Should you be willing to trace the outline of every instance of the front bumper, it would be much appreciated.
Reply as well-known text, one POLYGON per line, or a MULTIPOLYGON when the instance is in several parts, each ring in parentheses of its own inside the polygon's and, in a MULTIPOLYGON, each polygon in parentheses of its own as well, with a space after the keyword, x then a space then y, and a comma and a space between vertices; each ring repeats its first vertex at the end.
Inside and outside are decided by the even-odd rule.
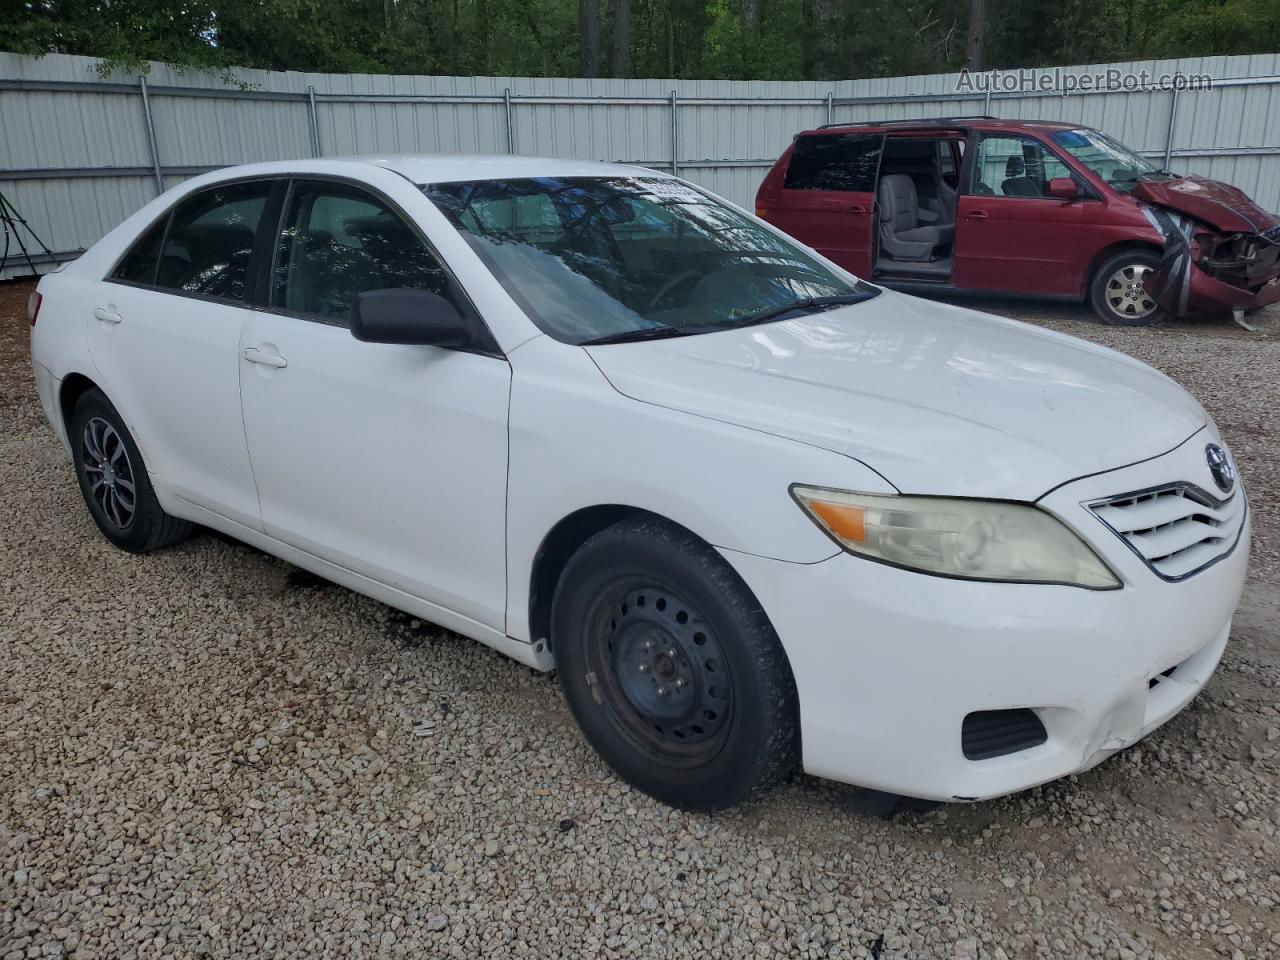
POLYGON ((905 795, 942 800, 974 800, 1004 795, 1089 768, 1148 734, 1183 708, 1208 680, 1223 653, 1246 574, 1250 532, 1247 518, 1235 548, 1215 564, 1180 582, 1163 581, 1082 505, 1100 498, 1178 480, 1203 480, 1189 474, 1193 463, 1203 466, 1204 431, 1172 453, 1133 467, 1070 483, 1046 496, 1041 503, 1077 529, 1107 560, 1125 584, 1118 590, 962 581, 914 573, 844 554, 816 564, 796 564, 724 552, 758 597, 777 630, 791 662, 799 693, 804 769, 815 775, 905 795), (963 720, 971 712, 1031 708, 1045 727, 1046 741, 1013 754, 980 760, 967 760, 960 745, 963 720))
POLYGON ((1185 316, 1218 315, 1238 310, 1249 311, 1280 301, 1280 271, 1256 289, 1239 287, 1211 276, 1197 264, 1192 264, 1191 268, 1185 316))

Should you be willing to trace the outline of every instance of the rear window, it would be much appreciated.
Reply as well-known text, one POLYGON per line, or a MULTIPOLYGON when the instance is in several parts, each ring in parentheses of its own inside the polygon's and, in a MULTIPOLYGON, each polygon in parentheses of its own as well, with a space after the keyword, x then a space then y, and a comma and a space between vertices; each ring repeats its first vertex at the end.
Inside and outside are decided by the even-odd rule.
POLYGON ((785 188, 796 190, 818 190, 873 193, 883 145, 883 135, 842 133, 801 136, 796 140, 785 178, 785 188))

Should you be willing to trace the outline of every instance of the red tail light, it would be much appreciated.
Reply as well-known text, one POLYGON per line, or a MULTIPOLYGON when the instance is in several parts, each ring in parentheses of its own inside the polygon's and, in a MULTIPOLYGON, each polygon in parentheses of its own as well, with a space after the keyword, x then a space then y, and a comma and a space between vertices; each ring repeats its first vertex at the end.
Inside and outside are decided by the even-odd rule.
POLYGON ((42 303, 42 295, 37 291, 33 291, 30 295, 27 302, 27 314, 31 326, 35 326, 42 303))

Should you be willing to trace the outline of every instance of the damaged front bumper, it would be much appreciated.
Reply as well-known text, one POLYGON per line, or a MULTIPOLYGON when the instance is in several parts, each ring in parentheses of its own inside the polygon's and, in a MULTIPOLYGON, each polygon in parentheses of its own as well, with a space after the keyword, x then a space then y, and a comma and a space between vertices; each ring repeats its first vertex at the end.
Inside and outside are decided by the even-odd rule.
POLYGON ((1243 313, 1280 301, 1280 226, 1258 233, 1225 235, 1191 218, 1156 207, 1146 207, 1145 212, 1166 239, 1160 266, 1146 281, 1146 289, 1166 314, 1173 317, 1214 316, 1243 313))

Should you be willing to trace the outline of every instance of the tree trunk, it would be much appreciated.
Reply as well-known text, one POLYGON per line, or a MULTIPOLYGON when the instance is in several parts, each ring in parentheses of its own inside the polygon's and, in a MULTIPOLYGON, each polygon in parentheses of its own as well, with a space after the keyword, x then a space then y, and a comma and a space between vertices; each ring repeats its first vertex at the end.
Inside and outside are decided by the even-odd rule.
POLYGON ((615 0, 612 73, 615 78, 630 78, 631 72, 631 0, 615 0))
POLYGON ((673 5, 668 3, 666 28, 667 26, 667 76, 674 79, 676 75, 675 62, 675 35, 674 14, 673 5))
POLYGON ((579 12, 581 75, 586 78, 595 78, 599 76, 600 53, 600 0, 579 0, 579 12))
POLYGON ((966 58, 966 67, 972 71, 983 70, 986 27, 986 0, 970 0, 970 7, 967 37, 966 58))
POLYGON ((742 0, 741 16, 742 26, 743 35, 754 35, 759 28, 759 0, 742 0))
POLYGON ((841 68, 838 62, 837 44, 840 38, 840 32, 837 26, 837 0, 803 0, 802 9, 805 25, 803 44, 803 61, 802 68, 806 79, 817 80, 835 80, 841 68))

